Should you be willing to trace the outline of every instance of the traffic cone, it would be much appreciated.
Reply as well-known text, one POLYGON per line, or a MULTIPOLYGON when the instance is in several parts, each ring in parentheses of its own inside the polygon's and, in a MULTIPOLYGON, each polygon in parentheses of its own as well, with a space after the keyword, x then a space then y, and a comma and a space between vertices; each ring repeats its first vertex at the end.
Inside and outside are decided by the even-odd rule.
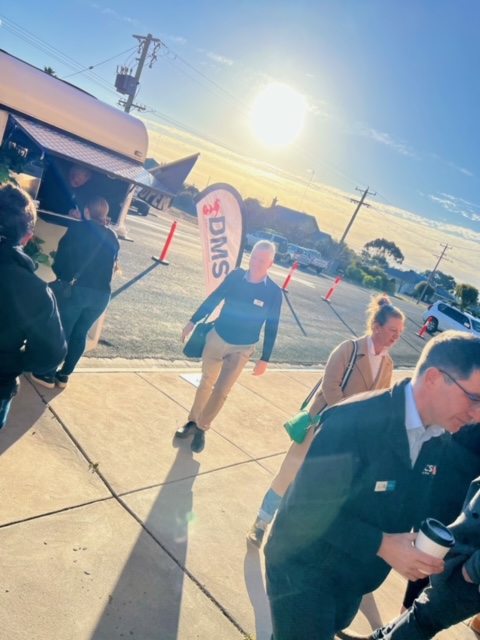
POLYGON ((417 335, 422 338, 427 330, 430 323, 433 319, 431 316, 429 317, 428 317, 424 325, 420 331, 417 335))
POLYGON ((333 286, 330 289, 325 297, 322 296, 322 299, 327 302, 330 302, 330 299, 335 289, 340 282, 341 281, 341 277, 339 275, 334 282, 333 286))
POLYGON ((299 266, 299 262, 297 261, 292 265, 291 270, 286 279, 284 283, 282 288, 284 291, 288 291, 288 286, 294 272, 298 267, 299 266))
POLYGON ((173 221, 171 228, 165 243, 161 254, 159 258, 152 256, 152 260, 167 266, 170 264, 165 259, 167 254, 174 235, 175 231, 177 227, 177 221, 173 221))

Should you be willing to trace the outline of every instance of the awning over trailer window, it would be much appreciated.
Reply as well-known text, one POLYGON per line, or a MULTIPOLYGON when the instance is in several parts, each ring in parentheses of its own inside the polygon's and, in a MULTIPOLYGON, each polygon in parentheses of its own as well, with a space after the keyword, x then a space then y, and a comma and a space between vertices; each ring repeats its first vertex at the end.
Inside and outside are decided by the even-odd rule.
POLYGON ((45 151, 68 160, 72 160, 93 169, 134 184, 140 187, 147 187, 161 194, 170 193, 168 189, 157 180, 141 164, 112 151, 97 146, 72 135, 31 119, 16 114, 10 116, 14 121, 25 133, 32 140, 45 151))

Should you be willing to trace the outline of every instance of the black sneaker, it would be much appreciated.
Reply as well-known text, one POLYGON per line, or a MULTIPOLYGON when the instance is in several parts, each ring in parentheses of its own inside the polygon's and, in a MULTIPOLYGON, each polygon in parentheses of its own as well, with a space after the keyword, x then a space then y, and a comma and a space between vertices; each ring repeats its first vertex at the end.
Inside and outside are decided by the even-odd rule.
POLYGON ((202 452, 205 446, 205 430, 196 427, 195 434, 191 444, 191 448, 192 452, 197 453, 202 452))
POLYGON ((175 433, 175 437, 181 438, 185 438, 189 436, 190 435, 192 435, 196 428, 196 423, 192 421, 188 421, 187 423, 178 429, 175 433))
POLYGON ((65 374, 58 372, 57 372, 55 376, 55 384, 60 388, 65 388, 68 384, 69 380, 69 376, 65 374))
POLYGON ((30 373, 30 379, 40 385, 46 388, 51 389, 55 389, 55 380, 54 376, 50 376, 30 373))

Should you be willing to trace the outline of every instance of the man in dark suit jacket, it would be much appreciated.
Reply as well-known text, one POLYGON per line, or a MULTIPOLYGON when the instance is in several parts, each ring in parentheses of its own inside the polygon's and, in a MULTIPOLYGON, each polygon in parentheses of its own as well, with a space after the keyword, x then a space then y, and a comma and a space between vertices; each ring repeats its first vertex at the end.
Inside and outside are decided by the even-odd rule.
POLYGON ((480 477, 472 482, 461 514, 449 528, 454 535, 456 544, 446 557, 444 572, 439 575, 432 576, 430 585, 419 597, 408 610, 393 622, 367 635, 360 635, 349 632, 338 633, 339 637, 348 640, 427 640, 443 630, 480 612, 480 477))
POLYGON ((347 627, 357 613, 363 595, 377 589, 392 568, 411 580, 443 571, 443 561, 422 552, 412 545, 417 534, 408 533, 414 524, 423 518, 449 436, 443 432, 454 433, 467 423, 477 422, 480 414, 480 339, 464 333, 446 332, 427 343, 418 363, 413 379, 395 386, 392 390, 363 394, 327 410, 303 466, 282 502, 265 550, 267 586, 275 640, 331 640, 336 632, 347 627))

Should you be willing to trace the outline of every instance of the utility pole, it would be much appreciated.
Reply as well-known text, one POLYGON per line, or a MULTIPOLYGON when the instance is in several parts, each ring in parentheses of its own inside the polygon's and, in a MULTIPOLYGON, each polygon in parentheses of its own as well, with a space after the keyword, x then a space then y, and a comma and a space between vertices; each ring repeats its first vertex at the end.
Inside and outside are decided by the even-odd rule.
POLYGON ((440 244, 443 248, 441 255, 438 258, 438 260, 434 268, 431 272, 429 276, 426 284, 419 299, 417 301, 417 306, 422 301, 426 293, 434 275, 438 268, 441 261, 445 256, 447 249, 452 249, 453 247, 447 244, 440 244))
POLYGON ((305 198, 305 196, 312 183, 315 174, 315 170, 313 170, 309 169, 310 175, 311 173, 310 178, 306 186, 300 201, 300 204, 298 205, 298 209, 299 211, 301 207, 305 198))
MULTIPOLYGON (((148 53, 150 45, 153 41, 154 45, 154 48, 149 66, 152 67, 156 59, 156 52, 161 46, 161 41, 150 34, 146 36, 133 35, 139 42, 140 57, 138 59, 138 63, 134 79, 135 90, 138 86, 143 69, 148 53)), ((143 111, 145 108, 139 105, 134 105, 133 102, 135 97, 135 93, 131 93, 125 102, 121 102, 120 104, 124 105, 124 111, 128 113, 132 107, 143 111)))
MULTIPOLYGON (((357 204, 357 206, 342 236, 339 243, 338 248, 333 259, 332 260, 329 269, 330 273, 334 271, 335 264, 342 249, 343 244, 352 225, 356 217, 362 206, 370 207, 369 203, 365 203, 365 198, 369 195, 376 196, 376 192, 369 192, 369 186, 364 192, 363 191, 360 201, 352 199, 350 201, 357 204)), ((357 191, 361 192, 360 188, 356 187, 357 191)))

